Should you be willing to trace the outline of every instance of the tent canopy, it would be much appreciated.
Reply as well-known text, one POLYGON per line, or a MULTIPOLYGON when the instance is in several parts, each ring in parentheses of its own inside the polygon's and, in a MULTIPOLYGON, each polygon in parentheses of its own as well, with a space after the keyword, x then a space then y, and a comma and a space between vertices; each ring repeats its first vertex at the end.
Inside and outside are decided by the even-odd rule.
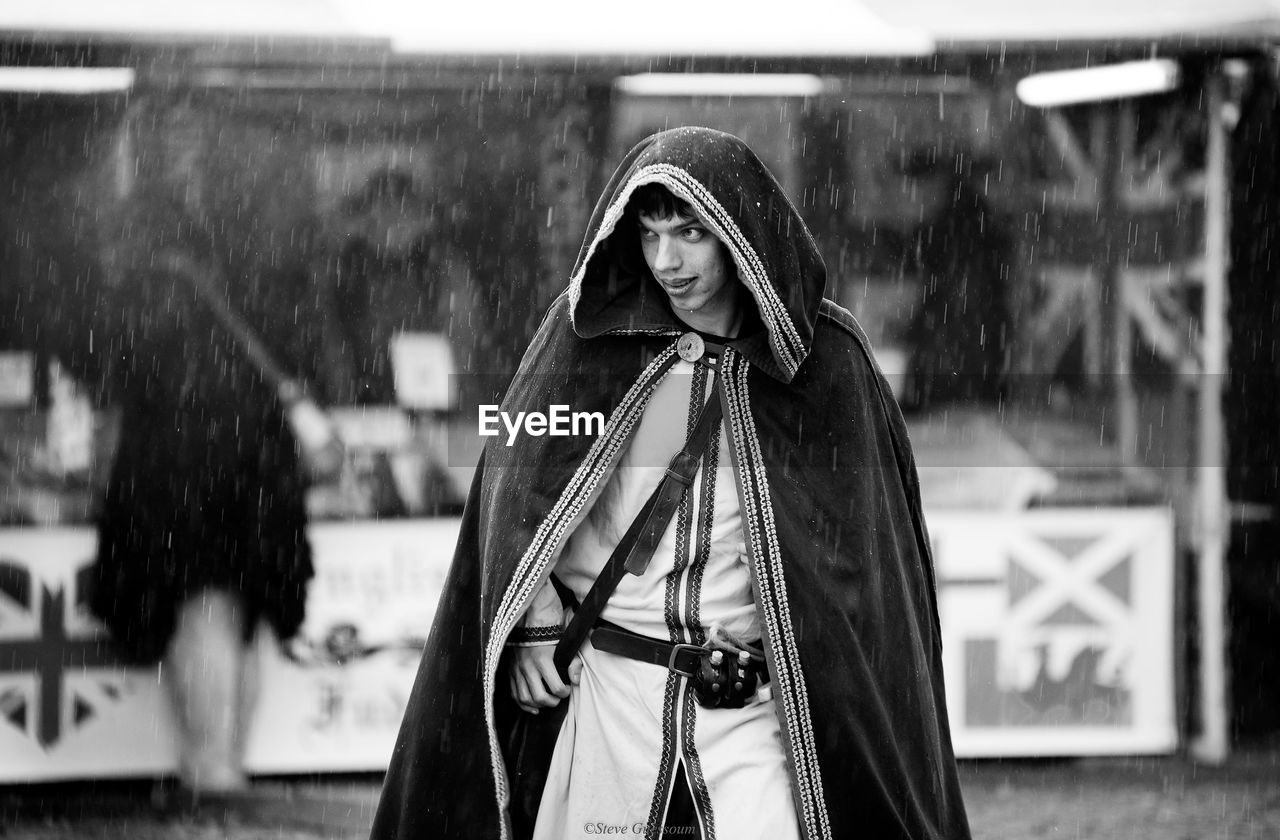
POLYGON ((653 11, 640 6, 618 6, 587 0, 552 0, 535 4, 524 0, 491 0, 481 3, 427 3, 420 0, 208 0, 177 4, 168 0, 44 0, 40 3, 8 4, 0 11, 0 36, 23 41, 131 45, 165 43, 207 46, 280 43, 383 44, 389 53, 410 56, 616 57, 727 56, 792 57, 920 56, 932 53, 933 43, 926 33, 911 24, 889 24, 859 0, 796 0, 784 9, 771 0, 710 0, 653 11))
POLYGON ((711 0, 655 11, 636 6, 619 7, 588 0, 488 0, 482 3, 427 3, 420 0, 208 0, 177 4, 168 0, 44 0, 40 3, 9 3, 0 10, 0 41, 35 44, 92 44, 128 48, 187 46, 215 51, 234 64, 279 60, 320 65, 360 52, 372 62, 404 65, 433 57, 448 62, 501 59, 566 61, 601 60, 605 65, 675 62, 682 58, 815 62, 909 58, 1013 48, 1044 50, 1099 46, 1168 51, 1212 49, 1224 44, 1255 45, 1280 42, 1280 0, 1080 0, 1067 4, 1028 3, 1023 0, 797 0, 780 6, 775 0, 711 0))
POLYGON ((332 0, 359 22, 363 33, 389 35, 397 51, 420 54, 687 55, 783 57, 916 56, 933 52, 932 39, 908 22, 892 26, 858 0, 801 0, 781 8, 775 0, 705 0, 668 7, 601 3, 596 0, 559 0, 534 4, 525 0, 493 0, 480 4, 424 4, 416 0, 332 0))
POLYGON ((1011 0, 868 0, 868 5, 886 20, 904 25, 923 20, 930 35, 944 48, 984 47, 991 44, 1068 45, 1074 42, 1144 42, 1191 48, 1221 41, 1261 42, 1280 38, 1280 0, 1075 0, 1069 3, 1048 3, 1011 0))
POLYGON ((352 39, 360 35, 348 19, 326 0, 220 0, 177 3, 166 0, 116 0, 106 3, 96 0, 45 0, 39 3, 9 3, 0 8, 0 32, 14 40, 62 43, 149 44, 217 43, 247 39, 272 40, 352 39))

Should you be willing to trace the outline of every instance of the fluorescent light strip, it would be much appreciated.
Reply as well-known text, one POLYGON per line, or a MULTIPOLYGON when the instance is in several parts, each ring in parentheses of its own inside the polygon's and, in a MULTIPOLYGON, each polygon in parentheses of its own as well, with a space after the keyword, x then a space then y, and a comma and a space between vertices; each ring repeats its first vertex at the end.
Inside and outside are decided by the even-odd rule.
POLYGON ((133 87, 136 72, 129 68, 14 67, 0 67, 0 92, 10 93, 65 94, 88 94, 125 92, 133 87))
POLYGON ((1181 73, 1177 62, 1169 59, 1155 59, 1086 68, 1049 72, 1028 76, 1017 83, 1016 92, 1021 102, 1034 107, 1050 107, 1155 94, 1172 90, 1179 86, 1181 73))
POLYGON ((822 93, 827 86, 820 77, 807 74, 736 74, 704 73, 644 73, 618 78, 615 86, 622 92, 634 95, 649 96, 814 96, 822 93))

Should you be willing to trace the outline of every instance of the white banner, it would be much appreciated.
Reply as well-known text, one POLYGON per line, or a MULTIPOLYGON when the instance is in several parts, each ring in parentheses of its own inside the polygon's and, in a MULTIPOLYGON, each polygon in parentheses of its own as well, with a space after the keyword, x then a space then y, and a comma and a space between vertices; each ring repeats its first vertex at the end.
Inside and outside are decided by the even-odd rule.
POLYGON ((939 586, 949 715, 956 754, 963 757, 1100 755, 1168 752, 1176 748, 1173 627, 1173 521, 1165 509, 1093 509, 1042 509, 1011 514, 946 512, 928 516, 939 586))
MULTIPOLYGON (((960 757, 1158 753, 1176 749, 1173 674, 1173 524, 1169 511, 1141 509, 1038 510, 1013 514, 941 512, 928 516, 937 566, 950 717, 956 752, 960 757)), ((310 529, 317 574, 309 591, 306 624, 287 649, 262 639, 262 692, 248 747, 246 766, 255 773, 381 770, 388 760, 457 539, 457 519, 314 524, 310 529)), ((173 723, 157 669, 124 669, 84 607, 83 579, 95 551, 92 529, 0 529, 0 782, 165 774, 178 766, 173 723)))
MULTIPOLYGON (((261 696, 249 739, 245 764, 252 773, 380 770, 386 767, 456 541, 457 519, 317 524, 309 528, 317 574, 309 590, 306 624, 285 651, 270 639, 258 640, 262 658, 261 696)), ((159 681, 159 669, 121 668, 101 629, 86 612, 82 582, 94 554, 94 531, 79 529, 0 529, 0 782, 92 777, 161 775, 177 768, 175 731, 167 696, 159 681)))
POLYGON ((95 533, 90 529, 0 529, 0 782, 160 773, 174 767, 173 730, 156 669, 121 669, 102 631, 87 613, 83 580, 95 553, 95 533))

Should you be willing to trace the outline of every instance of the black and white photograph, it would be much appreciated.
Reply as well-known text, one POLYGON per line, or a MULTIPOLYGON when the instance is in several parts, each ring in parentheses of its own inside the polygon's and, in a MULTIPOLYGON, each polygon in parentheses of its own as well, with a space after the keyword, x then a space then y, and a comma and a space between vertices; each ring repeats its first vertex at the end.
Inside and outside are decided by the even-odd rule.
POLYGON ((1280 132, 1280 0, 1077 0, 721 0, 617 6, 580 0, 114 0, 46 0, 0 7, 0 838, 19 840, 672 840, 1280 840, 1280 132))

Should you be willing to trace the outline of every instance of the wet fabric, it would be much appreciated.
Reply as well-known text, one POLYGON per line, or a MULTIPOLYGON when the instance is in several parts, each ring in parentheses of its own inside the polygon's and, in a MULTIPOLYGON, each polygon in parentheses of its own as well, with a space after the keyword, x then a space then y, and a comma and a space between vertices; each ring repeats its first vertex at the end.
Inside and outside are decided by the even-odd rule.
POLYGON ((801 836, 808 838, 965 838, 969 836, 947 727, 934 577, 913 458, 900 413, 872 358, 865 336, 850 315, 822 298, 826 270, 799 215, 760 161, 737 138, 705 129, 677 129, 645 139, 627 155, 597 205, 569 289, 552 305, 502 403, 506 412, 545 410, 556 403, 605 414, 607 427, 600 437, 528 436, 486 448, 462 522, 460 540, 388 772, 372 833, 373 838, 525 837, 531 826, 511 818, 533 794, 501 749, 520 714, 507 687, 507 641, 628 445, 683 331, 644 265, 634 230, 619 226, 629 195, 643 183, 660 183, 692 206, 730 253, 759 325, 727 343, 720 378, 726 436, 755 604, 769 668, 778 730, 801 836))

